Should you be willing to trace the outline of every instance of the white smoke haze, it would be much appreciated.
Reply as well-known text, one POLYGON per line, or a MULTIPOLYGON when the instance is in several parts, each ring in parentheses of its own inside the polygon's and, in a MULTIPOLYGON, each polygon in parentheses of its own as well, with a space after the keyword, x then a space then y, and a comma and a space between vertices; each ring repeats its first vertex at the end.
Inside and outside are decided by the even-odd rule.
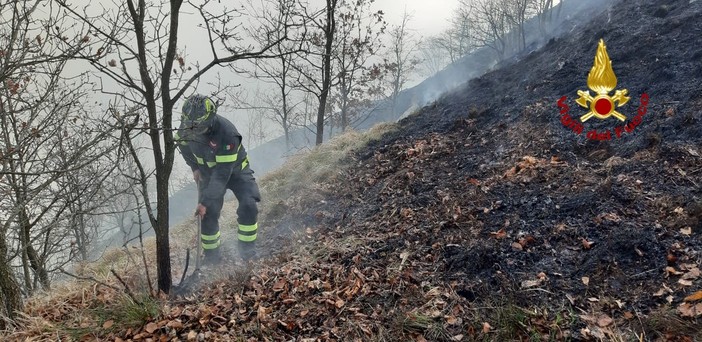
MULTIPOLYGON (((251 67, 250 63, 242 62, 231 68, 216 68, 201 78, 195 87, 187 91, 186 96, 195 93, 216 94, 215 98, 223 101, 219 114, 233 122, 244 136, 244 143, 250 155, 251 164, 258 178, 283 164, 286 158, 298 151, 313 147, 314 137, 308 128, 300 127, 291 134, 291 150, 281 138, 282 128, 261 111, 238 109, 241 100, 254 98, 256 93, 264 91, 270 86, 265 83, 245 75, 244 69, 251 67), (256 121, 261 127, 257 134, 250 128, 256 121)), ((419 69, 410 76, 405 88, 400 94, 398 103, 399 113, 392 113, 385 102, 379 100, 367 110, 368 118, 356 124, 355 129, 364 130, 379 122, 392 121, 405 117, 438 99, 444 94, 498 65, 492 52, 486 48, 481 48, 449 65, 441 71, 427 78, 422 76, 419 69)), ((426 42, 431 36, 441 36, 449 29, 455 12, 459 5, 458 0, 439 0, 430 2, 417 0, 405 1, 377 0, 371 8, 383 11, 389 27, 399 24, 405 12, 412 16, 407 28, 426 42)), ((210 60, 212 53, 207 42, 205 29, 201 26, 202 20, 192 6, 184 6, 179 32, 179 54, 183 56, 186 64, 194 69, 210 60)), ((611 2, 607 0, 587 1, 565 1, 561 16, 551 24, 549 36, 541 36, 533 23, 527 26, 528 35, 526 51, 513 51, 505 57, 504 63, 509 63, 544 44, 547 39, 564 33, 555 29, 565 20, 586 22, 590 16, 605 9, 602 5, 611 2)), ((189 169, 176 151, 175 163, 170 182, 171 206, 171 226, 191 218, 196 199, 196 193, 189 169)), ((71 61, 64 72, 68 75, 81 75, 87 72, 93 87, 88 103, 92 111, 101 114, 105 113, 111 105, 120 108, 128 107, 126 103, 120 103, 115 96, 106 93, 117 93, 125 90, 109 78, 100 76, 88 68, 86 63, 79 61, 71 61)), ((103 243, 94 249, 98 255, 109 245, 119 246, 126 240, 122 232, 118 232, 119 222, 103 220, 103 243)), ((86 10, 90 15, 106 12, 106 16, 115 16, 118 1, 94 1, 87 4, 86 10)), ((148 140, 145 135, 135 143, 142 151, 143 160, 147 169, 153 169, 148 140)), ((175 106, 173 127, 178 127, 182 99, 175 106)), ((126 66, 134 73, 137 69, 133 62, 127 62, 126 66)), ((136 217, 122 217, 122 222, 138 221, 136 217)), ((120 58, 108 51, 105 60, 120 58)), ((338 133, 338 128, 327 127, 327 132, 338 133)), ((253 25, 248 19, 242 19, 242 24, 253 25)), ((319 6, 324 1, 316 0, 312 4, 319 6)), ((572 30, 573 26, 565 26, 562 30, 572 30)), ((150 11, 158 11, 159 7, 153 6, 150 11)), ((314 104, 308 111, 316 112, 314 104)), ((227 199, 233 199, 232 195, 228 192, 227 199)), ((441 61, 434 69, 440 69, 441 61)), ((150 231, 147 223, 144 231, 150 231)), ((76 34, 68 30, 67 35, 76 34)), ((325 141, 330 136, 325 133, 325 141)))
MULTIPOLYGON (((186 95, 196 92, 208 94, 218 93, 215 97, 223 102, 219 114, 233 122, 244 136, 245 147, 250 151, 253 168, 259 178, 266 172, 283 163, 284 158, 302 149, 308 149, 314 139, 307 134, 297 134, 293 139, 293 150, 288 149, 274 142, 259 150, 256 146, 267 141, 275 141, 282 132, 281 127, 260 112, 235 108, 241 98, 251 98, 256 92, 269 86, 264 83, 243 74, 243 69, 251 67, 248 62, 234 64, 234 68, 216 68, 204 75, 186 95), (253 122, 260 122, 262 134, 255 139, 249 128, 253 122), (229 86, 229 91, 221 91, 229 86)), ((422 1, 398 1, 378 0, 372 7, 376 10, 382 10, 389 25, 397 25, 404 11, 425 14, 415 16, 409 27, 419 33, 437 33, 445 30, 455 2, 447 0, 429 5, 422 1)), ((69 61, 64 72, 67 76, 87 75, 92 85, 85 102, 98 117, 112 108, 127 110, 130 105, 114 94, 126 91, 112 79, 99 74, 85 62, 76 60, 69 61)), ((198 66, 210 61, 212 53, 207 42, 207 34, 195 7, 184 5, 181 13, 178 54, 183 56, 186 64, 196 70, 198 66)), ((171 225, 175 226, 183 220, 189 219, 196 197, 189 169, 177 153, 170 183, 171 205, 171 225)), ((133 228, 128 237, 119 229, 139 221, 137 216, 126 217, 104 218, 102 225, 101 241, 96 244, 92 258, 98 257, 108 245, 117 246, 134 237, 138 230, 133 228)), ((103 19, 115 17, 119 6, 125 6, 121 1, 90 1, 78 7, 88 15, 101 15, 103 19)), ((154 168, 148 136, 141 136, 135 142, 148 173, 154 168)), ((70 38, 77 35, 84 28, 79 25, 65 30, 64 35, 70 38)), ((182 99, 175 105, 173 126, 178 127, 182 99)), ((105 64, 112 60, 120 62, 120 57, 112 51, 105 51, 105 64)), ((127 60, 124 65, 133 74, 138 74, 136 62, 127 60)), ((252 27, 256 24, 242 16, 241 23, 246 27, 252 27)), ((147 235, 151 234, 147 219, 143 216, 141 221, 146 222, 144 229, 147 235)), ((162 9, 158 6, 151 6, 148 10, 155 14, 162 9)), ((324 1, 312 0, 311 6, 322 6, 324 1)), ((151 198, 155 199, 155 186, 150 186, 151 198)), ((226 6, 213 2, 208 6, 226 6)), ((252 8, 263 3, 253 2, 252 8)), ((309 111, 314 112, 317 107, 311 106, 309 111)), ((232 200, 233 196, 228 192, 227 199, 232 200)), ((413 77, 413 83, 421 79, 413 77)), ((196 6, 203 1, 194 1, 196 6)))
MULTIPOLYGON (((493 51, 488 48, 479 48, 472 53, 459 59, 431 77, 426 78, 420 77, 421 69, 414 72, 407 87, 400 95, 399 115, 392 114, 382 102, 371 108, 369 118, 355 126, 356 129, 365 130, 380 122, 399 120, 438 100, 442 95, 498 66, 502 63, 511 63, 542 46, 550 39, 576 29, 578 24, 587 22, 593 15, 607 10, 613 1, 606 0, 572 1, 556 1, 552 10, 554 19, 547 28, 548 35, 541 35, 535 18, 526 23, 527 36, 526 49, 521 52, 512 47, 502 62, 498 62, 493 51)), ((412 15, 408 28, 414 33, 420 33, 421 39, 426 41, 430 36, 423 34, 429 32, 433 35, 443 35, 449 28, 459 1, 422 2, 381 0, 376 2, 374 8, 383 10, 390 26, 399 23, 405 10, 412 15), (439 18, 435 13, 444 13, 445 17, 439 18)), ((253 167, 258 177, 282 165, 287 157, 294 155, 295 151, 304 151, 314 146, 314 135, 308 128, 301 128, 291 134, 293 151, 287 149, 284 140, 280 135, 259 146, 247 146, 253 167)), ((227 111, 221 114, 234 122, 241 131, 244 131, 249 118, 242 118, 245 114, 234 111, 227 111)), ((276 133, 282 134, 279 125, 269 124, 268 131, 271 137, 276 137, 276 133)), ((254 88, 254 83, 248 82, 236 90, 241 94, 247 93, 247 89, 254 88)), ((181 196, 174 196, 172 204, 181 203, 181 196)), ((193 186, 184 189, 191 197, 193 186)), ((257 84, 257 90, 266 85, 257 84)))

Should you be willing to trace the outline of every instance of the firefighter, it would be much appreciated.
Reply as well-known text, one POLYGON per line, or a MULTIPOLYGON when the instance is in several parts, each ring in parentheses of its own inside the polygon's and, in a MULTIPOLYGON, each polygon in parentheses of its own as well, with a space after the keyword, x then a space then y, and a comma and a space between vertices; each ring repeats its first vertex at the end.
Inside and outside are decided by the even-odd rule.
POLYGON ((260 200, 260 192, 249 163, 246 151, 242 144, 242 136, 231 122, 216 114, 216 104, 208 97, 196 94, 186 99, 182 109, 181 126, 174 136, 183 157, 192 170, 194 179, 199 187, 199 196, 196 215, 201 217, 201 242, 204 253, 204 264, 218 263, 221 259, 220 251, 221 237, 218 223, 226 190, 231 188, 238 201, 238 231, 238 244, 240 256, 246 261, 255 257, 255 243, 257 236, 257 204, 260 200))

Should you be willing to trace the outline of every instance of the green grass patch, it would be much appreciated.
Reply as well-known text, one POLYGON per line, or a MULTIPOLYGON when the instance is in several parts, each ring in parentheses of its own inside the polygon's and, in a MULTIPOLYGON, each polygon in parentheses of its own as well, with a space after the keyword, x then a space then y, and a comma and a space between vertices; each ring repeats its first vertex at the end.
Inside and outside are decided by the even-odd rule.
POLYGON ((125 330, 129 328, 136 328, 141 326, 145 323, 153 320, 161 314, 161 305, 158 300, 146 294, 136 294, 138 303, 127 296, 122 297, 112 305, 105 307, 93 309, 94 314, 101 327, 105 326, 105 322, 112 321, 111 327, 106 327, 105 330, 109 332, 114 328, 121 330, 125 330))

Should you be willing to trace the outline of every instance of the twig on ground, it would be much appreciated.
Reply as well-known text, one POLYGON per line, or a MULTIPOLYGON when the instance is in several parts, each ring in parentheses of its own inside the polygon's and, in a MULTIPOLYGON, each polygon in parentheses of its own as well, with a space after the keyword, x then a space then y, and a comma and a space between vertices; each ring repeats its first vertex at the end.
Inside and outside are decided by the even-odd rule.
POLYGON ((530 288, 528 289, 524 289, 521 291, 541 291, 551 294, 555 294, 551 292, 542 288, 530 288))
POLYGON ((180 280, 179 285, 182 285, 187 273, 189 265, 190 252, 190 248, 187 248, 186 250, 186 254, 185 265, 183 273, 180 280))
POLYGON ((652 269, 650 270, 649 270, 642 272, 636 274, 631 276, 630 278, 636 278, 645 274, 655 271, 657 271, 657 269, 652 269))
POLYGON ((139 244, 140 242, 142 260, 144 265, 147 281, 149 288, 149 294, 153 297, 155 297, 155 295, 152 282, 150 277, 149 268, 147 263, 145 254, 144 250, 143 237, 143 231, 142 229, 143 225, 140 218, 139 223, 139 244))
POLYGON ((120 290, 118 287, 111 285, 108 284, 98 280, 93 277, 89 277, 81 276, 71 273, 67 271, 62 268, 59 268, 59 271, 67 275, 76 279, 83 280, 92 281, 98 284, 118 291, 120 290))
POLYGON ((142 303, 136 299, 136 298, 131 290, 124 280, 118 275, 114 269, 111 269, 111 272, 118 280, 124 287, 127 294, 134 302, 141 305, 142 303))

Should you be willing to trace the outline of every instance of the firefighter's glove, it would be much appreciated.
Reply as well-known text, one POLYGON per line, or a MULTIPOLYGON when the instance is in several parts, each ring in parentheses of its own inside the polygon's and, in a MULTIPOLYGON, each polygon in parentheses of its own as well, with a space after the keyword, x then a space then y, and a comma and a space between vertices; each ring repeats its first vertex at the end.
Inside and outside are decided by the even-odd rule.
POLYGON ((199 203, 196 209, 194 217, 195 216, 198 216, 203 219, 206 213, 206 208, 203 204, 199 203))
POLYGON ((194 170, 193 173, 193 179, 199 186, 199 184, 201 180, 201 174, 199 170, 194 170))

